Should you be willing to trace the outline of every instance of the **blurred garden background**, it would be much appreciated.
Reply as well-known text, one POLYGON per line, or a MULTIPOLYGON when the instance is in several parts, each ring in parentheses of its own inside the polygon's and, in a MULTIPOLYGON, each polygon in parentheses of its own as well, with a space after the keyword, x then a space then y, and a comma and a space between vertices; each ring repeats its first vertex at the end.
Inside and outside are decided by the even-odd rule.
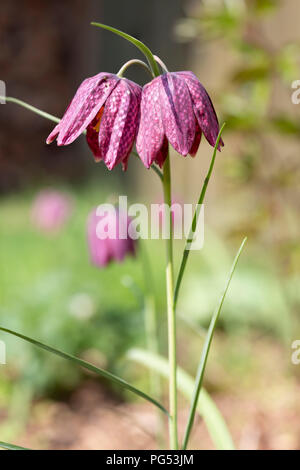
MULTIPOLYGON (((235 253, 244 236, 249 237, 226 299, 208 363, 205 386, 224 416, 237 449, 300 449, 300 365, 292 365, 292 342, 300 337, 300 292, 299 197, 300 107, 292 103, 292 82, 300 79, 300 36, 298 24, 300 5, 297 0, 177 0, 144 2, 115 0, 59 1, 24 0, 18 3, 2 0, 0 22, 0 79, 6 83, 7 96, 14 96, 56 116, 61 116, 79 84, 86 77, 104 71, 116 73, 124 62, 139 55, 133 46, 107 32, 90 26, 90 21, 97 21, 114 26, 142 40, 167 63, 170 70, 193 70, 212 97, 221 123, 226 122, 224 134, 225 147, 218 156, 205 202, 205 241, 203 250, 191 254, 178 308, 179 323, 178 334, 179 362, 191 375, 195 375, 205 331, 217 302, 235 253)), ((118 167, 110 173, 102 163, 95 164, 83 138, 69 147, 46 146, 45 142, 53 123, 10 103, 0 107, 0 324, 92 362, 123 377, 147 391, 150 387, 148 371, 130 359, 127 351, 137 347, 146 348, 143 296, 145 285, 141 242, 136 257, 100 270, 90 264, 86 240, 86 220, 91 209, 104 202, 117 200, 119 194, 127 195, 130 202, 151 203, 163 200, 158 177, 132 155, 126 174, 118 167), (38 194, 45 190, 58 191, 69 201, 68 217, 57 230, 45 230, 34 222, 33 208, 38 194)), ((1 332, 0 339, 7 345, 7 365, 0 365, 0 441, 11 441, 34 448, 83 448, 122 449, 153 448, 156 413, 153 408, 66 362, 1 332)), ((195 159, 172 155, 173 191, 175 200, 195 203, 207 171, 212 150, 204 139, 195 159)), ((167 353, 164 295, 164 253, 160 241, 148 241, 147 250, 153 269, 160 338, 161 354, 167 353)), ((202 420, 198 419, 191 446, 198 449, 215 447, 202 420)), ((132 68, 127 76, 143 84, 146 78, 143 71, 132 68)), ((180 423, 184 426, 189 404, 182 398, 180 402, 180 423)), ((177 269, 184 244, 175 241, 177 269)))

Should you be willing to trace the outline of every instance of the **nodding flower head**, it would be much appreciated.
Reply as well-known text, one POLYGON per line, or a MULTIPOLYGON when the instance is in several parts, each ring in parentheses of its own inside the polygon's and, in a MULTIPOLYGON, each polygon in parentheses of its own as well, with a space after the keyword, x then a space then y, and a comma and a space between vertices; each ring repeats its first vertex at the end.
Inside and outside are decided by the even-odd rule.
MULTIPOLYGON (((168 153, 168 140, 178 153, 184 156, 188 154, 195 156, 203 133, 211 146, 215 145, 219 131, 219 123, 211 99, 203 86, 192 72, 184 71, 185 72, 166 73, 154 79, 143 87, 141 103, 141 113, 136 148, 144 164, 148 169, 154 162, 162 167, 168 153)), ((219 150, 224 144, 220 139, 219 150)))
POLYGON ((88 244, 91 262, 96 266, 101 268, 106 266, 112 261, 122 262, 126 255, 135 255, 136 245, 136 240, 130 237, 129 228, 131 220, 126 213, 115 208, 109 211, 105 211, 106 215, 98 215, 96 208, 91 212, 88 218, 87 229, 88 244))
POLYGON ((111 171, 120 161, 126 170, 129 156, 135 139, 138 126, 141 94, 141 87, 132 81, 107 73, 99 73, 98 75, 88 78, 82 82, 61 120, 46 139, 48 144, 57 138, 57 145, 67 145, 71 143, 86 130, 87 143, 92 151, 96 161, 102 160, 111 171))

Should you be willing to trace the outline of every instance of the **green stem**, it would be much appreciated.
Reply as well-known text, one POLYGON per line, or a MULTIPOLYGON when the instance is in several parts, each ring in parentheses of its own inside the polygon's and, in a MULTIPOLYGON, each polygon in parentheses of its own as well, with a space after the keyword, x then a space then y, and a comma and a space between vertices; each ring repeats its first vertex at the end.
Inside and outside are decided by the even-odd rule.
POLYGON ((142 42, 130 35, 110 26, 102 24, 103 23, 92 22, 91 25, 94 26, 102 28, 114 33, 122 37, 133 44, 144 54, 147 59, 153 75, 154 77, 160 75, 160 72, 157 64, 150 49, 142 42))
POLYGON ((6 102, 9 102, 17 104, 41 116, 56 123, 60 123, 60 118, 59 118, 41 110, 26 103, 25 102, 15 98, 11 97, 4 97, 0 96, 0 99, 5 99, 6 102))
POLYGON ((174 295, 174 305, 176 309, 178 299, 179 291, 190 251, 188 247, 193 240, 193 234, 196 228, 198 220, 199 211, 197 210, 200 205, 203 204, 207 188, 213 169, 215 161, 217 151, 223 130, 225 126, 225 122, 221 128, 218 135, 214 149, 213 154, 208 172, 204 181, 198 202, 194 214, 193 219, 188 238, 186 242, 180 266, 179 271, 176 282, 175 290, 174 295))
POLYGON ((122 79, 123 75, 128 68, 133 65, 139 65, 146 69, 147 71, 151 76, 152 78, 152 73, 150 69, 146 63, 138 59, 134 59, 130 60, 123 65, 117 74, 117 76, 121 77, 122 79))
POLYGON ((158 56, 154 55, 153 56, 156 61, 161 67, 164 73, 169 73, 169 71, 166 65, 165 64, 158 56))
MULTIPOLYGON (((142 244, 141 251, 143 270, 145 288, 144 309, 145 328, 147 348, 151 353, 159 354, 158 328, 157 327, 157 314, 155 298, 155 286, 153 273, 151 264, 145 244, 142 244)), ((154 370, 150 370, 150 392, 156 397, 162 397, 162 390, 160 377, 154 370)), ((157 440, 161 447, 163 446, 163 421, 160 411, 157 416, 157 440)))
MULTIPOLYGON (((154 164, 152 164, 151 167, 152 170, 157 174, 161 181, 163 181, 163 174, 159 168, 154 164)), ((137 152, 133 150, 132 151, 131 153, 136 157, 140 159, 140 158, 137 152)))
MULTIPOLYGON (((176 321, 174 299, 174 285, 173 262, 173 231, 172 214, 170 209, 169 214, 169 235, 166 239, 166 281, 167 299, 168 321, 168 351, 170 375, 169 376, 169 426, 170 444, 172 450, 178 450, 177 418, 177 376, 176 341, 176 321)), ((170 163, 169 154, 163 166, 163 179, 164 201, 171 208, 171 184, 170 163)))

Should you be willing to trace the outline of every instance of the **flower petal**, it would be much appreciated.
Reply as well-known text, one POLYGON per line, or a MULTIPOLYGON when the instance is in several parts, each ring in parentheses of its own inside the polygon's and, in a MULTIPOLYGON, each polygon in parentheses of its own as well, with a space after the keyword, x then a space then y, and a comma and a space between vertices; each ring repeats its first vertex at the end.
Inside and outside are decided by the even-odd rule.
POLYGON ((88 78, 81 84, 68 108, 59 124, 59 134, 57 139, 58 145, 67 145, 73 142, 87 127, 97 114, 119 81, 120 79, 114 75, 105 73, 101 73, 93 77, 88 78))
POLYGON ((168 141, 166 137, 164 137, 163 142, 161 147, 157 153, 155 159, 155 163, 156 163, 162 168, 165 161, 167 157, 168 153, 168 141))
POLYGON ((99 129, 102 117, 104 111, 104 107, 102 107, 91 123, 88 125, 87 130, 86 139, 89 146, 94 156, 95 161, 97 162, 101 160, 102 160, 102 155, 101 150, 99 146, 99 129))
MULTIPOLYGON (((209 143, 213 146, 215 145, 218 136, 219 130, 219 125, 217 116, 214 107, 210 98, 207 92, 196 76, 192 72, 186 71, 184 72, 178 72, 178 76, 179 75, 185 78, 188 87, 192 98, 194 111, 201 129, 209 143)), ((219 151, 224 144, 221 138, 219 145, 219 151)))
POLYGON ((97 235, 97 226, 101 218, 96 214, 96 210, 93 210, 90 214, 88 218, 87 229, 87 234, 89 250, 91 262, 96 266, 101 267, 105 267, 109 263, 111 259, 111 255, 109 243, 109 239, 99 239, 97 235))
POLYGON ((46 141, 47 144, 49 144, 53 142, 56 138, 58 134, 59 134, 61 121, 54 127, 54 128, 47 138, 46 141))
POLYGON ((155 79, 144 87, 142 92, 140 121, 139 126, 136 143, 137 152, 146 167, 149 168, 155 160, 164 142, 164 131, 161 117, 161 113, 159 101, 159 83, 158 79, 155 79))
POLYGON ((177 152, 185 156, 187 155, 193 143, 195 134, 195 121, 191 97, 187 86, 184 79, 175 73, 168 73, 159 77, 160 105, 163 124, 166 136, 171 144, 177 152))
POLYGON ((120 81, 118 85, 107 100, 104 110, 103 118, 99 130, 99 146, 101 149, 103 159, 108 168, 111 169, 123 159, 128 156, 128 152, 132 147, 136 133, 138 124, 137 120, 139 107, 139 100, 136 94, 138 89, 131 88, 129 81, 124 79, 120 81))
POLYGON ((190 150, 189 153, 192 157, 195 157, 197 153, 201 141, 202 133, 202 132, 196 119, 196 128, 194 141, 190 150))

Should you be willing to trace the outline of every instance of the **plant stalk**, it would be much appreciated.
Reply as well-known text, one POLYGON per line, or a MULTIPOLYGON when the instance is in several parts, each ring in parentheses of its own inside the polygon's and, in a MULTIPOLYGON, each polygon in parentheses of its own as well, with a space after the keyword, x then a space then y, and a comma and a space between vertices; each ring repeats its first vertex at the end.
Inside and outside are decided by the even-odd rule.
MULTIPOLYGON (((169 378, 169 426, 170 446, 172 450, 178 450, 177 415, 177 375, 176 340, 176 320, 174 304, 174 294, 173 241, 173 227, 171 210, 169 212, 169 233, 166 239, 166 282, 167 300, 168 322, 168 347, 169 367, 170 371, 169 378)), ((169 154, 163 166, 163 179, 164 201, 171 209, 171 183, 170 163, 169 154)))

